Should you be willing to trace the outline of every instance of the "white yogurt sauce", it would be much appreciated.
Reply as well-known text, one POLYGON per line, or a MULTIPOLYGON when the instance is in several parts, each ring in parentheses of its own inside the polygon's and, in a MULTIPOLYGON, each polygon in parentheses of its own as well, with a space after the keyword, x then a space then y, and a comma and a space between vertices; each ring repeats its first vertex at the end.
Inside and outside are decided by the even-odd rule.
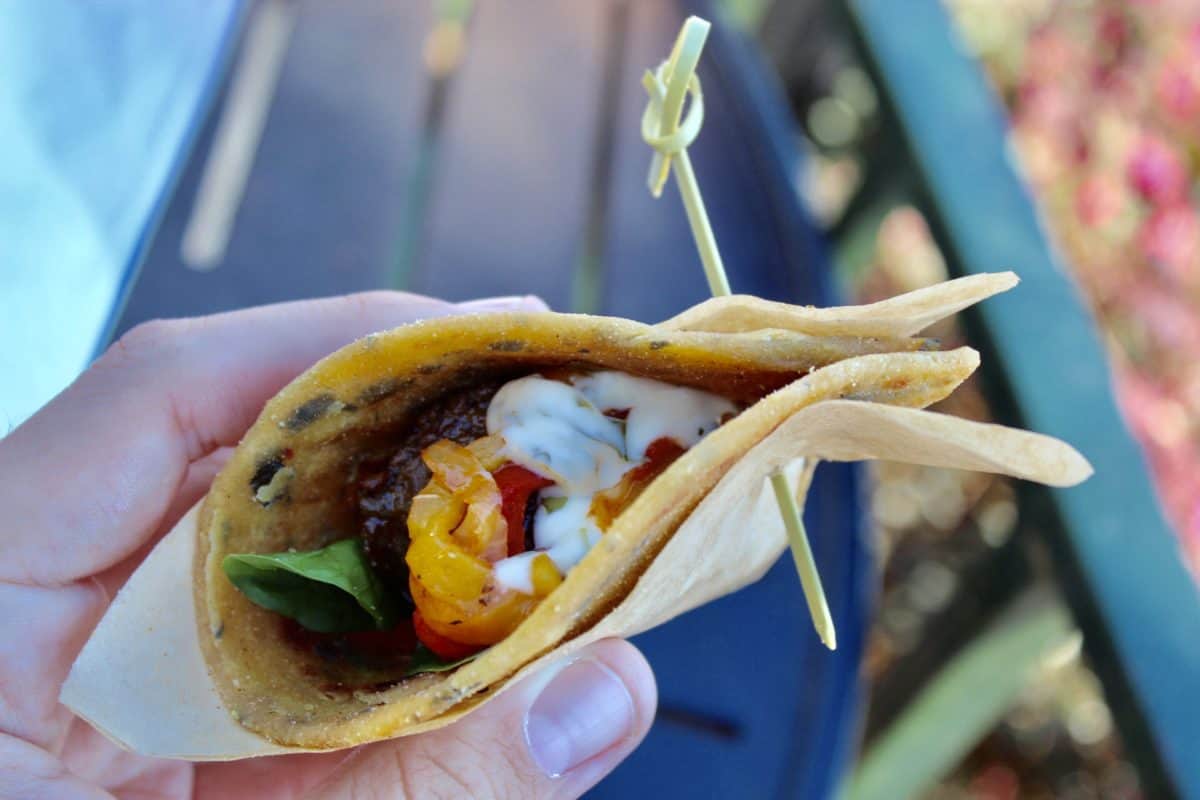
POLYGON ((625 473, 642 463, 650 443, 666 436, 688 449, 719 425, 724 415, 737 413, 733 403, 712 393, 612 371, 573 376, 568 384, 533 375, 506 383, 492 399, 487 416, 487 433, 504 437, 504 454, 509 460, 556 482, 542 493, 542 499, 563 498, 551 511, 543 501, 533 519, 535 550, 500 560, 494 566, 497 582, 501 587, 532 594, 531 563, 538 553, 545 552, 563 574, 581 560, 602 535, 589 513, 594 494, 617 485, 625 473), (604 411, 629 410, 625 420, 605 416, 604 411))
POLYGON ((580 376, 573 381, 574 386, 595 406, 603 410, 630 409, 624 427, 625 449, 628 460, 641 463, 651 442, 664 437, 673 439, 686 449, 694 445, 706 434, 717 427, 725 413, 736 413, 736 408, 729 400, 707 392, 617 372, 607 371, 580 376))
MULTIPOLYGON (((593 499, 593 494, 577 494, 565 497, 565 502, 551 512, 544 503, 536 511, 533 522, 534 545, 537 549, 545 551, 563 575, 585 555, 600 537, 601 531, 588 513, 593 499)), ((542 496, 562 496, 549 488, 542 496)))
POLYGON ((531 595, 534 593, 532 578, 532 562, 540 554, 536 551, 529 551, 499 560, 492 565, 498 586, 531 595))
POLYGON ((487 415, 488 434, 500 434, 505 440, 504 454, 514 462, 552 480, 572 493, 594 492, 616 484, 632 465, 626 460, 624 435, 620 425, 606 416, 573 386, 534 375, 509 382, 499 390, 490 403, 487 415))

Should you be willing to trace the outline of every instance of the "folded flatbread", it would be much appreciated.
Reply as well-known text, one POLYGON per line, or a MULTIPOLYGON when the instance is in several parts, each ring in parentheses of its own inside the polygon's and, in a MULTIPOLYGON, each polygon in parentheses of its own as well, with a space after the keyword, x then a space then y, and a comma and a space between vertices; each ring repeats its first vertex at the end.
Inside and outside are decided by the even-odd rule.
MULTIPOLYGON (((200 647, 221 700, 240 725, 275 744, 308 749, 339 748, 442 726, 485 702, 530 667, 603 636, 635 634, 758 579, 787 546, 776 511, 762 487, 773 470, 786 469, 801 499, 816 458, 862 457, 896 443, 889 457, 1003 472, 1061 486, 1082 480, 1090 469, 1077 453, 1054 439, 914 412, 947 396, 978 366, 978 354, 966 347, 944 352, 916 334, 933 323, 1016 282, 1008 273, 961 279, 870 306, 815 310, 740 296, 710 300, 656 327, 616 318, 549 313, 480 315, 429 320, 370 336, 334 353, 300 376, 269 402, 211 488, 199 515, 194 567, 195 604, 200 647), (407 659, 357 660, 321 638, 316 646, 234 584, 225 569, 229 556, 316 551, 356 534, 362 527, 362 506, 346 498, 364 465, 407 446, 418 427, 453 432, 446 415, 480 416, 480 404, 514 382, 538 375, 577 379, 613 374, 706 393, 736 408, 684 447, 622 506, 587 550, 563 571, 553 589, 525 607, 517 625, 462 664, 416 673, 407 659)), ((412 647, 412 637, 396 636, 396 648, 412 647)), ((397 519, 409 514, 406 507, 387 509, 397 519)))

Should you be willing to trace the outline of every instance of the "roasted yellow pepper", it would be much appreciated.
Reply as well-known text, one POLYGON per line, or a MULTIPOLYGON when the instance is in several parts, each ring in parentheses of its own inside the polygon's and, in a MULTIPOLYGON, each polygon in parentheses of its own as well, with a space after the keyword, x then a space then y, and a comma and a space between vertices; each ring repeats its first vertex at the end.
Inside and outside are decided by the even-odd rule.
MULTIPOLYGON (((422 459, 432 472, 431 480, 414 499, 407 521, 410 540, 406 561, 410 569, 409 587, 423 627, 453 643, 478 647, 494 644, 508 635, 562 580, 554 563, 544 554, 532 560, 533 595, 497 587, 491 564, 509 555, 507 529, 500 490, 491 471, 502 465, 499 437, 484 437, 467 448, 444 439, 423 450, 422 459)), ((425 644, 443 657, 450 648, 426 635, 425 644)))

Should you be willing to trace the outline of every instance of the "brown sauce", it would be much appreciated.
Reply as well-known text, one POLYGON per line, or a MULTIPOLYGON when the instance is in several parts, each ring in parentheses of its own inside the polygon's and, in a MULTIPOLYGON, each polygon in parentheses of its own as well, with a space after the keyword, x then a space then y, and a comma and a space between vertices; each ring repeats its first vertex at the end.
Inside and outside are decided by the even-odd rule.
POLYGON ((408 597, 408 570, 404 560, 408 547, 407 517, 412 499, 430 480, 430 472, 420 458, 422 450, 442 439, 448 439, 464 446, 486 435, 486 413, 491 400, 505 381, 482 383, 447 395, 416 414, 415 421, 396 450, 383 458, 366 460, 359 464, 351 489, 358 513, 365 554, 371 566, 390 589, 408 597))

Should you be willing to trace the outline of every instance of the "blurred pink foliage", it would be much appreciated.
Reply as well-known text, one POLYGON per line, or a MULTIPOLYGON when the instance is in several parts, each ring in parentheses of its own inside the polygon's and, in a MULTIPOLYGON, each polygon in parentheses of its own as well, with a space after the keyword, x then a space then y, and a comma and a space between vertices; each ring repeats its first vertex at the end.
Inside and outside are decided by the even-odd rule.
POLYGON ((1184 200, 1190 184, 1190 176, 1182 155, 1170 144, 1154 134, 1144 134, 1133 148, 1128 161, 1128 181, 1141 197, 1153 206, 1159 206, 1184 200))
POLYGON ((1164 504, 1194 569, 1200 570, 1200 222, 1195 192, 1200 170, 1200 0, 1094 0, 1088 4, 1059 0, 1021 36, 1005 44, 994 72, 1011 107, 1014 139, 1046 214, 1106 332, 1114 357, 1119 399, 1131 427, 1144 446, 1164 504))

